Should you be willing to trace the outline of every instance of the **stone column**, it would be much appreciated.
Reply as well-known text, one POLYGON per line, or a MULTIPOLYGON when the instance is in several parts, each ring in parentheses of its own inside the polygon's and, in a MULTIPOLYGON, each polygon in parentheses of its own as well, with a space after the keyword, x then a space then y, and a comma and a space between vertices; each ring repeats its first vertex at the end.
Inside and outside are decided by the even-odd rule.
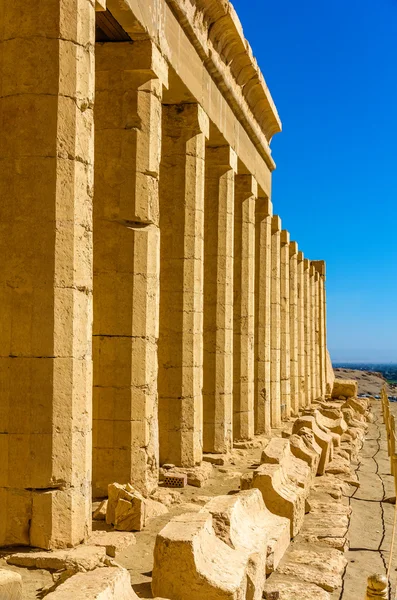
POLYGON ((281 317, 281 399, 282 419, 288 419, 291 415, 291 398, 290 375, 290 361, 291 357, 290 352, 290 291, 289 287, 290 283, 289 254, 289 250, 290 236, 288 231, 282 229, 280 241, 281 242, 280 257, 281 305, 280 311, 281 317))
POLYGON ((312 377, 312 368, 311 345, 312 341, 311 332, 311 319, 312 315, 311 306, 311 291, 310 268, 310 262, 308 259, 304 259, 304 308, 305 312, 304 319, 305 347, 305 401, 304 406, 308 406, 311 402, 312 396, 312 389, 311 385, 312 377))
POLYGON ((272 267, 271 292, 271 424, 273 428, 281 426, 281 269, 280 254, 281 220, 279 216, 275 215, 272 218, 272 237, 271 260, 272 267))
POLYGON ((203 293, 205 142, 209 134, 209 119, 199 104, 182 104, 163 106, 163 141, 160 177, 160 229, 161 233, 160 256, 160 309, 159 358, 159 413, 160 463, 172 463, 179 466, 193 466, 202 460, 202 435, 203 339, 203 293))
POLYGON ((294 241, 289 244, 289 263, 290 271, 289 286, 290 308, 290 371, 291 393, 291 410, 293 415, 297 416, 299 412, 299 319, 300 317, 298 307, 298 244, 294 241))
POLYGON ((257 196, 257 182, 251 175, 238 175, 236 179, 235 200, 234 264, 234 332, 233 355, 234 386, 233 393, 233 421, 234 439, 251 439, 254 435, 254 316, 255 302, 254 298, 255 286, 255 204, 257 196))
POLYGON ((311 338, 311 345, 310 349, 311 353, 311 401, 314 401, 317 397, 317 370, 316 347, 316 312, 315 289, 315 268, 312 262, 311 262, 309 271, 310 275, 310 292, 311 296, 310 298, 311 310, 310 326, 311 338))
POLYGON ((298 252, 297 258, 298 276, 298 380, 299 402, 299 408, 304 408, 306 404, 306 376, 305 331, 305 281, 304 260, 304 256, 303 252, 298 252))
POLYGON ((320 311, 320 276, 316 268, 315 277, 315 301, 316 313, 315 330, 315 334, 316 362, 316 398, 320 398, 322 394, 321 389, 321 343, 320 324, 321 320, 320 311))
POLYGON ((75 0, 44 0, 39 7, 17 0, 0 0, 2 61, 0 66, 2 126, 0 144, 0 309, 1 318, 0 349, 0 545, 29 545, 45 548, 73 546, 84 540, 91 530, 92 358, 92 210, 94 135, 93 121, 95 13, 93 3, 83 2, 77 12, 75 0))
POLYGON ((205 452, 224 453, 232 449, 233 437, 232 431, 233 417, 233 250, 235 173, 237 168, 237 155, 228 145, 218 147, 207 147, 205 169, 206 175, 204 220, 205 224, 204 235, 204 353, 203 410, 204 419, 203 442, 205 452))
POLYGON ((270 384, 271 380, 270 369, 271 347, 270 331, 271 321, 271 236, 272 202, 267 198, 259 197, 257 201, 256 210, 255 290, 255 434, 270 433, 271 426, 270 403, 270 384))
POLYGON ((96 45, 95 168, 94 231, 94 349, 93 496, 107 496, 107 485, 114 481, 123 484, 129 482, 143 492, 151 492, 158 483, 157 354, 159 286, 159 196, 158 192, 161 142, 161 102, 163 85, 167 83, 167 67, 155 46, 149 41, 129 43, 105 43, 96 45))
POLYGON ((326 393, 326 367, 327 355, 326 338, 326 311, 325 288, 326 267, 324 261, 313 261, 319 274, 319 334, 320 356, 320 386, 321 396, 324 397, 326 393))

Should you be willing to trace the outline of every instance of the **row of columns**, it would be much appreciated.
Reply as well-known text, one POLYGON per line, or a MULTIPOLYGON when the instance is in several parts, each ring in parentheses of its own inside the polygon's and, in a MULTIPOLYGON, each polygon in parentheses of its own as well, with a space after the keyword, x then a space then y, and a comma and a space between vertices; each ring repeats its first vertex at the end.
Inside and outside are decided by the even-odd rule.
MULTIPOLYGON (((91 3, 84 4, 84 14, 76 14, 69 0, 56 1, 69 19, 56 19, 58 25, 38 38, 34 65, 16 61, 14 71, 2 73, 3 88, 2 107, 6 126, 0 146, 5 201, 0 206, 0 218, 4 232, 1 264, 2 350, 0 430, 0 545, 19 542, 44 547, 75 545, 89 534, 91 482, 94 496, 105 495, 110 481, 129 482, 146 493, 157 487, 159 462, 191 467, 201 461, 203 452, 227 453, 236 439, 251 439, 255 434, 265 433, 325 392, 325 275, 323 263, 306 260, 272 211, 272 204, 252 175, 242 168, 233 149, 212 136, 209 120, 199 103, 163 104, 163 94, 168 85, 168 67, 152 42, 95 44, 95 84, 93 69, 94 10, 91 3), (73 78, 48 77, 38 90, 35 74, 43 60, 53 62, 54 72, 73 72, 73 78)), ((15 54, 13 31, 3 46, 7 60, 15 54)))

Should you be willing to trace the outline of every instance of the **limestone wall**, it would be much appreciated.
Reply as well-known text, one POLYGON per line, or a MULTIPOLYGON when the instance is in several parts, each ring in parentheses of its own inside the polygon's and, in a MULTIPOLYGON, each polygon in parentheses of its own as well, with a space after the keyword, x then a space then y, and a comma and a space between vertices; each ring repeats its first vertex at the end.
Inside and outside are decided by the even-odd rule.
POLYGON ((2 135, 0 141, 0 309, 0 544, 27 544, 45 548, 78 544, 89 535, 91 525, 90 498, 105 496, 108 482, 131 483, 146 495, 156 487, 161 463, 190 468, 200 463, 204 453, 227 453, 235 442, 266 433, 327 392, 325 263, 306 259, 273 213, 271 174, 275 167, 270 150, 271 137, 282 129, 276 108, 231 4, 226 0, 107 0, 42 0, 38 5, 0 0, 1 92, 2 135))

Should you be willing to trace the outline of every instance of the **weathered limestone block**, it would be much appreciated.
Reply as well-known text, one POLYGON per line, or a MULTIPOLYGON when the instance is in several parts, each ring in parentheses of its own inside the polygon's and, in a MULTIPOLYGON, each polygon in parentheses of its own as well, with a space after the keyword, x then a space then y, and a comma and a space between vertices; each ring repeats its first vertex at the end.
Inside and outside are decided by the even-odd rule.
POLYGON ((356 397, 358 392, 358 386, 357 381, 353 380, 335 379, 332 391, 332 398, 338 398, 343 395, 346 398, 356 397))
POLYGON ((342 577, 347 561, 342 552, 321 544, 306 544, 303 542, 298 542, 291 545, 289 550, 286 553, 278 568, 278 572, 282 574, 295 576, 308 583, 316 584, 328 592, 332 592, 342 584, 342 577))
POLYGON ((256 203, 256 232, 255 263, 256 268, 255 277, 255 434, 269 434, 271 429, 271 343, 271 225, 273 210, 272 203, 269 198, 259 197, 256 203))
POLYGON ((303 431, 303 427, 298 434, 300 435, 294 434, 289 437, 290 447, 292 454, 298 459, 305 461, 311 470, 314 477, 317 473, 321 454, 321 448, 317 443, 311 430, 303 431))
POLYGON ((255 309, 255 205, 258 193, 257 181, 250 175, 236 175, 235 198, 234 257, 234 264, 233 345, 233 435, 235 440, 251 440, 254 435, 254 383, 255 373, 254 369, 255 309))
POLYGON ((115 529, 122 531, 141 531, 145 526, 149 519, 167 513, 168 509, 164 505, 149 498, 145 498, 128 484, 125 486, 115 483, 108 486, 109 497, 106 518, 106 523, 114 525, 115 529))
POLYGON ((22 580, 21 575, 12 571, 4 569, 0 569, 0 598, 6 600, 23 600, 22 591, 22 580))
POLYGON ((12 555, 7 558, 7 563, 20 567, 59 570, 90 571, 104 564, 106 553, 104 547, 88 546, 79 546, 75 548, 66 550, 58 550, 51 552, 40 552, 18 553, 12 555))
POLYGON ((51 593, 46 596, 49 600, 90 600, 134 600, 138 598, 131 586, 130 576, 127 570, 119 567, 106 567, 108 568, 96 569, 88 573, 79 573, 71 577, 64 583, 59 586, 55 592, 51 593))
POLYGON ((359 413, 354 416, 357 418, 362 415, 365 417, 367 415, 369 403, 367 399, 365 398, 349 397, 346 401, 342 406, 342 411, 346 408, 350 408, 357 413, 359 413))
POLYGON ((312 480, 312 473, 307 463, 294 455, 291 451, 290 443, 289 439, 281 438, 272 438, 269 443, 263 451, 261 457, 261 464, 279 464, 287 475, 289 479, 303 489, 308 493, 312 480))
POLYGON ((204 356, 203 365, 203 452, 227 453, 232 448, 233 440, 233 304, 233 245, 235 174, 237 170, 237 156, 230 146, 219 146, 206 146, 204 215, 204 312, 203 337, 204 356))
POLYGON ((302 428, 306 428, 312 430, 316 443, 321 447, 321 454, 317 474, 320 475, 324 474, 326 466, 327 466, 329 461, 333 459, 333 446, 331 434, 329 434, 319 428, 314 417, 312 416, 304 416, 296 420, 293 426, 293 433, 299 434, 302 428))
POLYGON ((107 499, 106 499, 102 501, 95 507, 95 509, 93 505, 93 514, 92 516, 93 520, 98 520, 98 521, 102 520, 106 520, 107 505, 108 501, 107 499))
POLYGON ((209 600, 244 600, 247 581, 247 558, 245 553, 234 550, 218 538, 215 534, 212 515, 207 512, 201 512, 194 514, 190 513, 176 517, 161 530, 156 539, 154 554, 154 563, 152 577, 152 589, 153 595, 176 600, 201 600, 205 598, 209 600))
POLYGON ((259 468, 254 471, 251 487, 260 489, 267 508, 273 513, 280 516, 288 518, 290 522, 290 534, 292 538, 298 533, 302 525, 305 512, 305 502, 306 494, 305 490, 289 479, 281 464, 262 464, 259 468))
POLYGON ((134 533, 128 533, 112 531, 102 531, 98 530, 93 532, 87 541, 88 545, 104 547, 107 555, 114 558, 116 556, 116 552, 119 552, 136 543, 136 539, 134 533))
POLYGON ((272 574, 266 582, 265 587, 265 598, 269 598, 272 593, 279 593, 278 600, 330 600, 331 598, 330 594, 323 589, 314 584, 308 583, 295 576, 281 574, 277 572, 272 574))
POLYGON ((313 413, 319 426, 327 430, 340 436, 347 431, 348 426, 341 412, 339 417, 334 418, 324 415, 323 409, 319 409, 313 413))

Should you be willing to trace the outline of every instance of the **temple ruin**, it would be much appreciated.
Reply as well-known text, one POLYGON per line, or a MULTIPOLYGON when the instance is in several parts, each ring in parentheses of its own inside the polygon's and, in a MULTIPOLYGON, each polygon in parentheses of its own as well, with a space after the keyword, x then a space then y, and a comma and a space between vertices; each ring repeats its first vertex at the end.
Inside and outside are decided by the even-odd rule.
MULTIPOLYGON (((282 130, 276 107, 231 3, 227 0, 41 0, 34 2, 0 0, 1 95, 0 178, 0 308, 0 546, 32 546, 43 549, 74 548, 92 538, 92 498, 106 498, 111 484, 122 499, 132 485, 144 500, 155 492, 168 464, 178 473, 201 466, 205 457, 227 456, 234 447, 266 437, 270 441, 251 480, 241 478, 241 495, 214 498, 206 511, 178 521, 188 541, 193 535, 241 575, 233 593, 215 597, 235 599, 263 597, 245 592, 248 550, 232 525, 239 517, 253 530, 259 555, 263 523, 272 530, 270 558, 277 565, 290 541, 302 528, 308 491, 316 475, 323 475, 348 426, 360 432, 368 415, 367 404, 321 406, 332 394, 332 367, 327 356, 325 262, 307 258, 273 211, 271 138, 282 130), (215 535, 213 526, 221 511, 231 515, 226 544, 215 535), (296 419, 288 439, 271 433, 296 419), (227 544, 233 537, 242 554, 238 559, 227 544), (288 495, 277 482, 279 477, 288 479, 288 495), (251 521, 251 510, 262 516, 262 525, 251 521)), ((175 525, 171 520, 156 542, 153 588, 173 600, 183 597, 167 583, 175 525)), ((267 565, 254 563, 251 588, 262 592, 267 565)), ((203 590, 192 591, 190 598, 202 598, 203 590)), ((355 397, 356 387, 340 401, 355 397)))

